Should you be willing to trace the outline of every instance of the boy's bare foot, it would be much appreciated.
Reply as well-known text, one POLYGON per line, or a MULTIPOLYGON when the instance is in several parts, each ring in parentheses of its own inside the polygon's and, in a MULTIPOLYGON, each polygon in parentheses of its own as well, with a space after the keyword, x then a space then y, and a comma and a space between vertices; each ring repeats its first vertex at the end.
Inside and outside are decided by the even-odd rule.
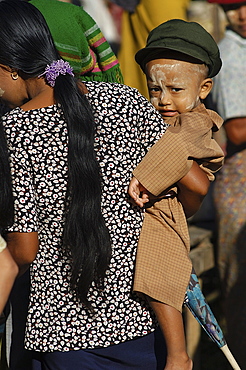
POLYGON ((193 363, 191 359, 186 355, 187 356, 179 356, 175 358, 169 357, 167 357, 167 362, 165 367, 164 370, 192 370, 193 368, 193 363))

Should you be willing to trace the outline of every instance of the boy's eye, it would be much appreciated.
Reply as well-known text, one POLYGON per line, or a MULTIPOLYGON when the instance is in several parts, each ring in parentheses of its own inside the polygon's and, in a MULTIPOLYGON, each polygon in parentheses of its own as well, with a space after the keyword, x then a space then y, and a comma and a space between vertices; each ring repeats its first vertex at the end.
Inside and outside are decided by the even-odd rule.
POLYGON ((159 92, 160 90, 160 88, 156 86, 152 87, 149 86, 149 91, 152 92, 159 92))
POLYGON ((175 87, 171 88, 171 91, 176 92, 178 92, 182 90, 182 88, 173 88, 175 87))

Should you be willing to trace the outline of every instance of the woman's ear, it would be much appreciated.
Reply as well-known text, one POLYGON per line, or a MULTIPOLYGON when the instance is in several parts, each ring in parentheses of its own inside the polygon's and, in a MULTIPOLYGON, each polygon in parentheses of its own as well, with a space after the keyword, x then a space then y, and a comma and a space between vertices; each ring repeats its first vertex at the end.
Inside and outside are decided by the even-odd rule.
POLYGON ((211 90, 213 85, 213 80, 211 78, 207 78, 202 81, 201 86, 200 94, 199 96, 201 100, 203 100, 207 97, 211 90))

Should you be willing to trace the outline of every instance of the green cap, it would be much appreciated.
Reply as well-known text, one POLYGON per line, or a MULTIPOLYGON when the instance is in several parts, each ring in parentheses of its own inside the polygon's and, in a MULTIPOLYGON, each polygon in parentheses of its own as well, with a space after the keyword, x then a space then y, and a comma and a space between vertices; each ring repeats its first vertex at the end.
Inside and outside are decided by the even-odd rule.
POLYGON ((146 47, 138 51, 135 56, 135 60, 141 67, 144 72, 146 63, 152 60, 162 58, 158 54, 168 50, 176 51, 196 59, 207 65, 209 69, 209 73, 208 77, 214 77, 219 71, 222 65, 222 63, 218 47, 212 36, 199 24, 195 22, 189 22, 179 19, 173 19, 163 23, 151 31, 148 37, 146 47))

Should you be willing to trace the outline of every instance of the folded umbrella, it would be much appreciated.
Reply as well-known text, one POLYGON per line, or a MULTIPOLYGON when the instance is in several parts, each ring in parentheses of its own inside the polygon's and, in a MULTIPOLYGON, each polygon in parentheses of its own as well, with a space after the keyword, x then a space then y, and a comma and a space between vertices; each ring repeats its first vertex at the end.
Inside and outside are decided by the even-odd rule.
POLYGON ((224 337, 224 335, 215 317, 202 292, 196 273, 193 268, 191 275, 189 284, 185 296, 184 305, 191 311, 193 315, 200 324, 205 331, 209 336, 219 347, 227 358, 233 369, 237 370, 241 370, 234 357, 229 349, 224 337))

